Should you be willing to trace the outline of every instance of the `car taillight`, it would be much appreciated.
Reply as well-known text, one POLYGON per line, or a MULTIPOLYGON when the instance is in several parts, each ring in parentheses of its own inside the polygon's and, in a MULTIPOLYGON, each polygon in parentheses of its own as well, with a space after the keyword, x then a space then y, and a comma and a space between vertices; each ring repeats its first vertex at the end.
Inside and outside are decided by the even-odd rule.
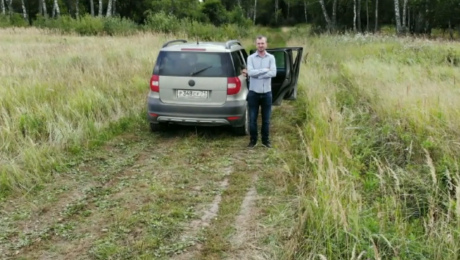
POLYGON ((241 87, 241 82, 239 78, 237 77, 231 77, 227 78, 227 95, 234 95, 238 93, 240 91, 241 87))
POLYGON ((159 75, 154 75, 156 74, 152 75, 150 82, 150 88, 152 92, 159 92, 159 75))

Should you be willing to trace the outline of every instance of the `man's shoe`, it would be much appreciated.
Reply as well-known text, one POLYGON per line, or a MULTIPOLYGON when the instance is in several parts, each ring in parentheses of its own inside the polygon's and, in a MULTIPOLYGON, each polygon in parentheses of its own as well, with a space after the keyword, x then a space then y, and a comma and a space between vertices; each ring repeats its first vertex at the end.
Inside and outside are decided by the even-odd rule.
POLYGON ((267 141, 262 143, 264 147, 265 146, 267 148, 271 148, 272 147, 270 141, 267 141))
POLYGON ((254 148, 255 147, 257 142, 255 141, 250 141, 250 142, 247 147, 250 148, 254 148))

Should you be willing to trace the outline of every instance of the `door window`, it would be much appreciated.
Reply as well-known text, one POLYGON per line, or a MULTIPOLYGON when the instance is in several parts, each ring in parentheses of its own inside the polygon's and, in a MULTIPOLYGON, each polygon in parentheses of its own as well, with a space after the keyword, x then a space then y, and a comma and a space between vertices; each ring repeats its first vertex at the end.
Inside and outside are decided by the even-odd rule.
POLYGON ((233 61, 235 71, 237 75, 241 74, 241 71, 244 67, 245 69, 245 63, 242 59, 241 55, 240 55, 239 51, 236 51, 231 53, 233 61))
POLYGON ((285 53, 284 51, 277 51, 272 53, 273 54, 275 58, 276 64, 277 69, 284 69, 286 68, 285 53))
POLYGON ((248 63, 247 62, 248 55, 245 49, 242 49, 241 51, 242 57, 243 55, 244 64, 248 63))

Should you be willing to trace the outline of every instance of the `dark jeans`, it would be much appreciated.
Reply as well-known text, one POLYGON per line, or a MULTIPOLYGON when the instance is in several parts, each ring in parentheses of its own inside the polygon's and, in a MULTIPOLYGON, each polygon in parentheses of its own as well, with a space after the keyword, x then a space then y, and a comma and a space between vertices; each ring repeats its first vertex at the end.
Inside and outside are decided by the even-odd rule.
POLYGON ((261 107, 262 124, 261 129, 262 142, 269 142, 269 132, 271 111, 272 101, 272 92, 264 93, 257 93, 253 91, 249 91, 247 99, 248 103, 249 115, 249 125, 250 135, 251 141, 257 141, 258 135, 258 128, 257 123, 259 111, 259 107, 261 107))

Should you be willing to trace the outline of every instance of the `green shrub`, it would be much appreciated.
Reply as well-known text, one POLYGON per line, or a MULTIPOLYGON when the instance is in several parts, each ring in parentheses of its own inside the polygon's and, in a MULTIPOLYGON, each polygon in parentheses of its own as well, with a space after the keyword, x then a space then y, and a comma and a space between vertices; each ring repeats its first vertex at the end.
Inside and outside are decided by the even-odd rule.
POLYGON ((99 17, 93 17, 90 15, 86 15, 82 17, 81 17, 76 24, 76 26, 75 31, 81 35, 97 35, 102 33, 104 29, 104 23, 103 18, 99 17))
POLYGON ((244 27, 240 26, 236 24, 227 24, 217 29, 221 32, 223 39, 237 39, 244 38, 250 36, 251 32, 251 31, 244 27))
POLYGON ((241 7, 237 5, 229 14, 229 21, 230 23, 238 25, 240 27, 251 27, 253 23, 251 19, 246 18, 245 13, 245 12, 241 7))
POLYGON ((384 35, 395 35, 396 33, 396 28, 394 26, 390 26, 386 25, 387 26, 382 26, 380 29, 380 33, 384 35))
POLYGON ((135 33, 137 31, 138 27, 134 22, 128 19, 116 17, 109 17, 103 19, 103 24, 104 22, 103 28, 104 32, 109 35, 131 35, 135 33))
POLYGON ((213 24, 217 26, 220 26, 228 22, 228 13, 225 8, 225 7, 221 2, 220 0, 209 0, 205 2, 204 2, 201 9, 202 13, 206 16, 208 21, 213 24))
POLYGON ((9 18, 11 26, 16 27, 24 27, 28 26, 28 21, 23 18, 22 14, 17 13, 13 13, 9 18))
POLYGON ((75 19, 67 15, 63 15, 57 18, 46 18, 40 15, 37 15, 37 17, 33 24, 33 25, 38 27, 41 28, 46 28, 50 29, 55 30, 62 33, 70 33, 74 31, 75 31, 75 19))
POLYGON ((8 27, 11 26, 9 17, 6 15, 4 15, 0 14, 0 28, 8 27))
POLYGON ((178 18, 173 15, 167 14, 162 11, 158 13, 149 13, 146 19, 145 27, 147 30, 151 30, 156 32, 169 33, 177 33, 180 29, 180 22, 178 18))
POLYGON ((189 23, 184 23, 182 28, 186 33, 188 37, 188 38, 197 39, 204 41, 207 41, 221 38, 219 34, 221 33, 216 29, 216 27, 215 26, 211 24, 207 24, 194 21, 193 21, 189 23))

